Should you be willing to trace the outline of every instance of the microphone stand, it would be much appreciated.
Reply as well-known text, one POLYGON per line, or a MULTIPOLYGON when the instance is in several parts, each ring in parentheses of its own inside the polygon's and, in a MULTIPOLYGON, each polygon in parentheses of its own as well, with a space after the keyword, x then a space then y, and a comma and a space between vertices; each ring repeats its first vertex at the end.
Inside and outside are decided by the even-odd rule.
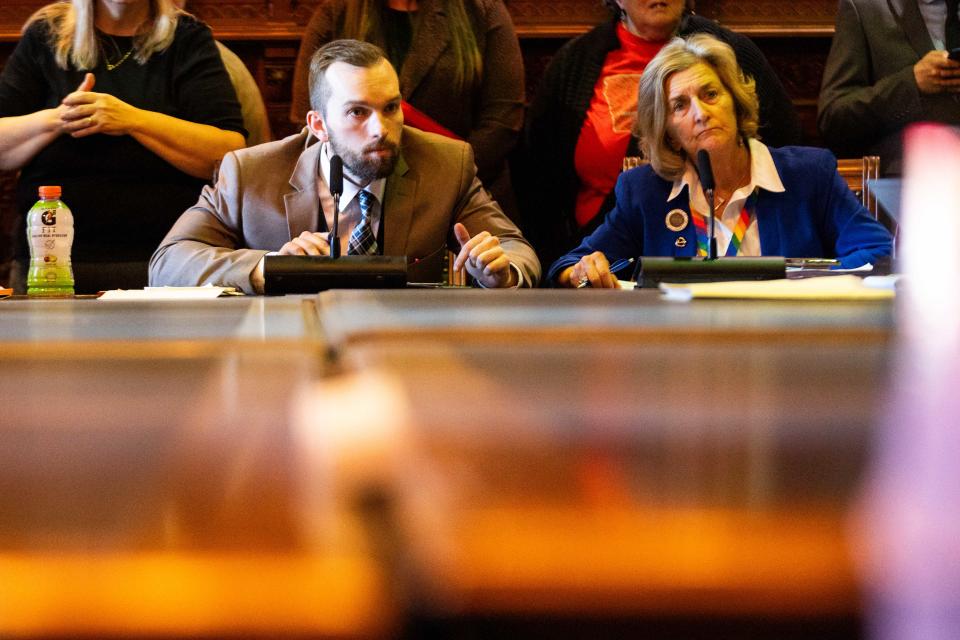
POLYGON ((706 150, 700 149, 697 154, 697 164, 701 185, 707 200, 709 220, 708 223, 708 241, 707 260, 713 260, 717 259, 717 247, 715 231, 715 180, 712 168, 711 160, 709 154, 706 150))
POLYGON ((705 192, 710 213, 708 225, 708 251, 707 260, 713 260, 717 259, 717 242, 715 232, 715 212, 714 208, 715 204, 715 190, 709 187, 705 192))
POLYGON ((339 258, 341 254, 340 240, 338 230, 340 203, 341 193, 333 193, 333 221, 330 232, 328 234, 328 242, 330 250, 330 257, 334 259, 339 258))

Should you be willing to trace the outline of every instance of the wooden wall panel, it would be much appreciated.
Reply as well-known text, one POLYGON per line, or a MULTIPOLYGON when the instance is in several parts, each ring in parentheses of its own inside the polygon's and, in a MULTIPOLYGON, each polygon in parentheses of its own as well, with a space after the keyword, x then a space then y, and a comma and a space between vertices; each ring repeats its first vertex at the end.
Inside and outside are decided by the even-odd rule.
MULTIPOLYGON (((695 6, 699 14, 710 17, 739 30, 760 35, 786 35, 802 33, 828 35, 832 27, 837 0, 697 0, 695 6)), ((272 35, 278 38, 297 38, 319 0, 190 0, 187 8, 211 23, 219 36, 231 39, 261 39, 272 35)), ((568 37, 581 32, 607 15, 599 0, 504 0, 521 37, 568 37)), ((32 11, 44 4, 44 0, 4 0, 0 8, 0 38, 13 38, 32 11)))
MULTIPOLYGON (((752 36, 780 75, 801 116, 807 143, 820 143, 815 124, 817 94, 833 28, 837 0, 696 0, 695 7, 699 14, 715 19, 730 28, 752 36)), ((190 0, 187 8, 211 25, 217 38, 223 41, 242 58, 259 84, 266 103, 274 135, 280 137, 299 130, 299 125, 287 121, 292 73, 303 28, 320 0, 190 0)), ((609 16, 599 0, 505 0, 520 38, 527 76, 528 98, 532 97, 549 59, 567 39, 583 32, 609 16)), ((1 0, 0 5, 0 64, 4 63, 17 40, 23 23, 31 13, 44 4, 44 0, 1 0)), ((13 215, 10 197, 11 174, 0 173, 0 236, 4 220, 13 215)), ((5 251, 0 238, 0 262, 5 251)))

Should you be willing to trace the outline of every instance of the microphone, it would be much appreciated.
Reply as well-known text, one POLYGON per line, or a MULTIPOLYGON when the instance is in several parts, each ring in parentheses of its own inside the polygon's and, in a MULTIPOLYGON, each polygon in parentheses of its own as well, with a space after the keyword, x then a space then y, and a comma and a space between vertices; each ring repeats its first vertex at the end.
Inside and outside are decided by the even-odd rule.
POLYGON ((340 155, 332 155, 330 158, 330 180, 329 187, 334 203, 332 227, 328 235, 328 242, 330 250, 330 258, 340 258, 340 241, 338 232, 339 218, 340 200, 343 190, 343 164, 340 155))
POLYGON ((710 157, 708 152, 701 148, 697 153, 697 167, 701 185, 707 199, 709 220, 708 227, 708 251, 707 260, 713 260, 717 258, 717 249, 715 231, 714 199, 715 183, 710 157))

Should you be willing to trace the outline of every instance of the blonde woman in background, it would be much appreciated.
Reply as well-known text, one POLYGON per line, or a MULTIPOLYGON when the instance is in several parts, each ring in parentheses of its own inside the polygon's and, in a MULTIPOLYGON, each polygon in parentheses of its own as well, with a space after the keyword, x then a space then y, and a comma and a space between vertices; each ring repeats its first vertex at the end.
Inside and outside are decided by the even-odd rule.
MULTIPOLYGON (((47 5, 29 19, 18 44, 0 76, 0 169, 21 169, 16 195, 18 216, 24 214, 36 199, 39 184, 59 184, 75 218, 74 265, 78 292, 146 285, 148 258, 181 212, 193 204, 224 153, 244 146, 244 131, 237 100, 208 27, 167 0, 75 0, 47 5)), ((26 258, 25 233, 19 232, 17 253, 22 268, 26 258)))

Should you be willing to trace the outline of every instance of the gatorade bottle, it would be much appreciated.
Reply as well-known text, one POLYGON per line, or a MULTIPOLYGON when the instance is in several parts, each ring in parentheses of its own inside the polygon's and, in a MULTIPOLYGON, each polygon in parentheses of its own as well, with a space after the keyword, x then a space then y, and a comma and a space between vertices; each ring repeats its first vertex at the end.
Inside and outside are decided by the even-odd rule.
POLYGON ((74 280, 71 263, 71 251, 74 235, 73 216, 68 207, 60 200, 61 186, 40 186, 39 191, 40 200, 28 211, 26 223, 27 238, 30 249, 30 264, 27 276, 27 294, 34 296, 49 296, 70 295, 74 294, 74 280))

